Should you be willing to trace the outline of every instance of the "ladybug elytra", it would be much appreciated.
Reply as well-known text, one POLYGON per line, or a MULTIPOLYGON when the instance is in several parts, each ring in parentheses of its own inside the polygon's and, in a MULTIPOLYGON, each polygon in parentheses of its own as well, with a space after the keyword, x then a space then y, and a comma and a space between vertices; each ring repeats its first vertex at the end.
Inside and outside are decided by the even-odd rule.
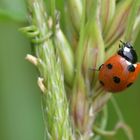
POLYGON ((100 66, 99 71, 99 81, 102 86, 104 89, 105 90, 111 92, 119 92, 132 85, 136 79, 140 70, 140 63, 137 63, 137 56, 136 52, 131 44, 127 42, 125 43, 121 41, 122 45, 120 45, 120 47, 117 53, 108 59, 105 63, 100 66))

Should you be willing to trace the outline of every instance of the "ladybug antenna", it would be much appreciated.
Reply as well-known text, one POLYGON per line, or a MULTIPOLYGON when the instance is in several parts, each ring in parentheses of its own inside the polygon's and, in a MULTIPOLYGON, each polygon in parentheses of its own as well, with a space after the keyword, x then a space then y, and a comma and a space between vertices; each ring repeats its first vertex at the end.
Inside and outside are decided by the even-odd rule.
POLYGON ((121 40, 119 41, 124 45, 126 45, 126 43, 121 40))
POLYGON ((100 71, 101 67, 105 64, 101 64, 103 65, 100 65, 98 69, 96 68, 89 68, 89 70, 96 71, 100 71))

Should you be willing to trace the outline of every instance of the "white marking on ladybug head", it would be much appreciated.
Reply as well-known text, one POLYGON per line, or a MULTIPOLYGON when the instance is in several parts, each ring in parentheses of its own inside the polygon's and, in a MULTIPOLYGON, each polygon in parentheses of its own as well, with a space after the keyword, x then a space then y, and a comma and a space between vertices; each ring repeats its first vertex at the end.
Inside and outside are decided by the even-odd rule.
POLYGON ((126 52, 130 52, 130 48, 126 47, 124 47, 124 51, 126 52))
POLYGON ((137 65, 137 64, 133 64, 133 65, 136 69, 137 65))

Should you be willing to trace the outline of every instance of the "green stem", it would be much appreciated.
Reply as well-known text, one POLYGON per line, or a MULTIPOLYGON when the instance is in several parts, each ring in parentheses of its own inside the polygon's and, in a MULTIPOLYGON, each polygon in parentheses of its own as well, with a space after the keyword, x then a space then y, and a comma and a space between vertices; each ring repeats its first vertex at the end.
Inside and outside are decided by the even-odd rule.
POLYGON ((134 140, 133 135, 129 127, 130 126, 127 126, 124 119, 120 109, 114 97, 112 95, 111 101, 114 107, 117 114, 119 120, 122 124, 122 127, 121 127, 125 133, 128 138, 128 140, 134 140))
POLYGON ((71 140, 75 139, 73 137, 71 125, 70 126, 69 108, 64 86, 63 71, 62 71, 60 58, 58 56, 58 52, 55 47, 53 43, 52 37, 45 40, 41 39, 44 38, 48 34, 50 29, 49 28, 46 22, 48 22, 48 18, 46 15, 46 11, 44 7, 44 4, 42 0, 28 0, 28 4, 32 18, 32 24, 36 26, 39 32, 39 35, 35 37, 35 40, 41 40, 43 41, 39 43, 41 44, 35 44, 35 51, 38 62, 37 68, 39 69, 40 75, 43 79, 42 85, 46 86, 44 92, 43 90, 42 99, 42 106, 43 110, 45 127, 46 133, 46 139, 49 140, 71 140))
POLYGON ((111 97, 111 101, 114 107, 119 120, 122 122, 124 122, 124 119, 120 109, 117 102, 113 96, 111 97))
MULTIPOLYGON (((101 129, 104 130, 106 129, 108 120, 108 108, 106 104, 105 107, 103 109, 103 115, 101 121, 101 129)), ((100 140, 101 136, 99 135, 98 135, 93 139, 96 140, 100 140)))
POLYGON ((95 133, 96 133, 102 136, 108 136, 106 137, 114 136, 116 134, 116 130, 109 131, 103 130, 97 127, 97 126, 93 126, 95 127, 93 128, 95 133))

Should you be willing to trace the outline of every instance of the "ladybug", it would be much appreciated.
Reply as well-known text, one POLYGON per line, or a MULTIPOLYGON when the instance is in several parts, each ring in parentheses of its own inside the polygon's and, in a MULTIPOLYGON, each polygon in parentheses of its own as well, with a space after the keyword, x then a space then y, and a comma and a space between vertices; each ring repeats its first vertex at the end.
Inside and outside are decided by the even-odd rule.
POLYGON ((111 92, 119 92, 129 87, 133 84, 137 77, 139 72, 140 72, 140 63, 137 63, 137 54, 133 47, 130 43, 127 42, 125 43, 121 41, 122 44, 118 46, 120 47, 116 54, 115 54, 111 57, 103 64, 99 67, 99 76, 98 76, 100 84, 101 84, 104 90, 111 92))

